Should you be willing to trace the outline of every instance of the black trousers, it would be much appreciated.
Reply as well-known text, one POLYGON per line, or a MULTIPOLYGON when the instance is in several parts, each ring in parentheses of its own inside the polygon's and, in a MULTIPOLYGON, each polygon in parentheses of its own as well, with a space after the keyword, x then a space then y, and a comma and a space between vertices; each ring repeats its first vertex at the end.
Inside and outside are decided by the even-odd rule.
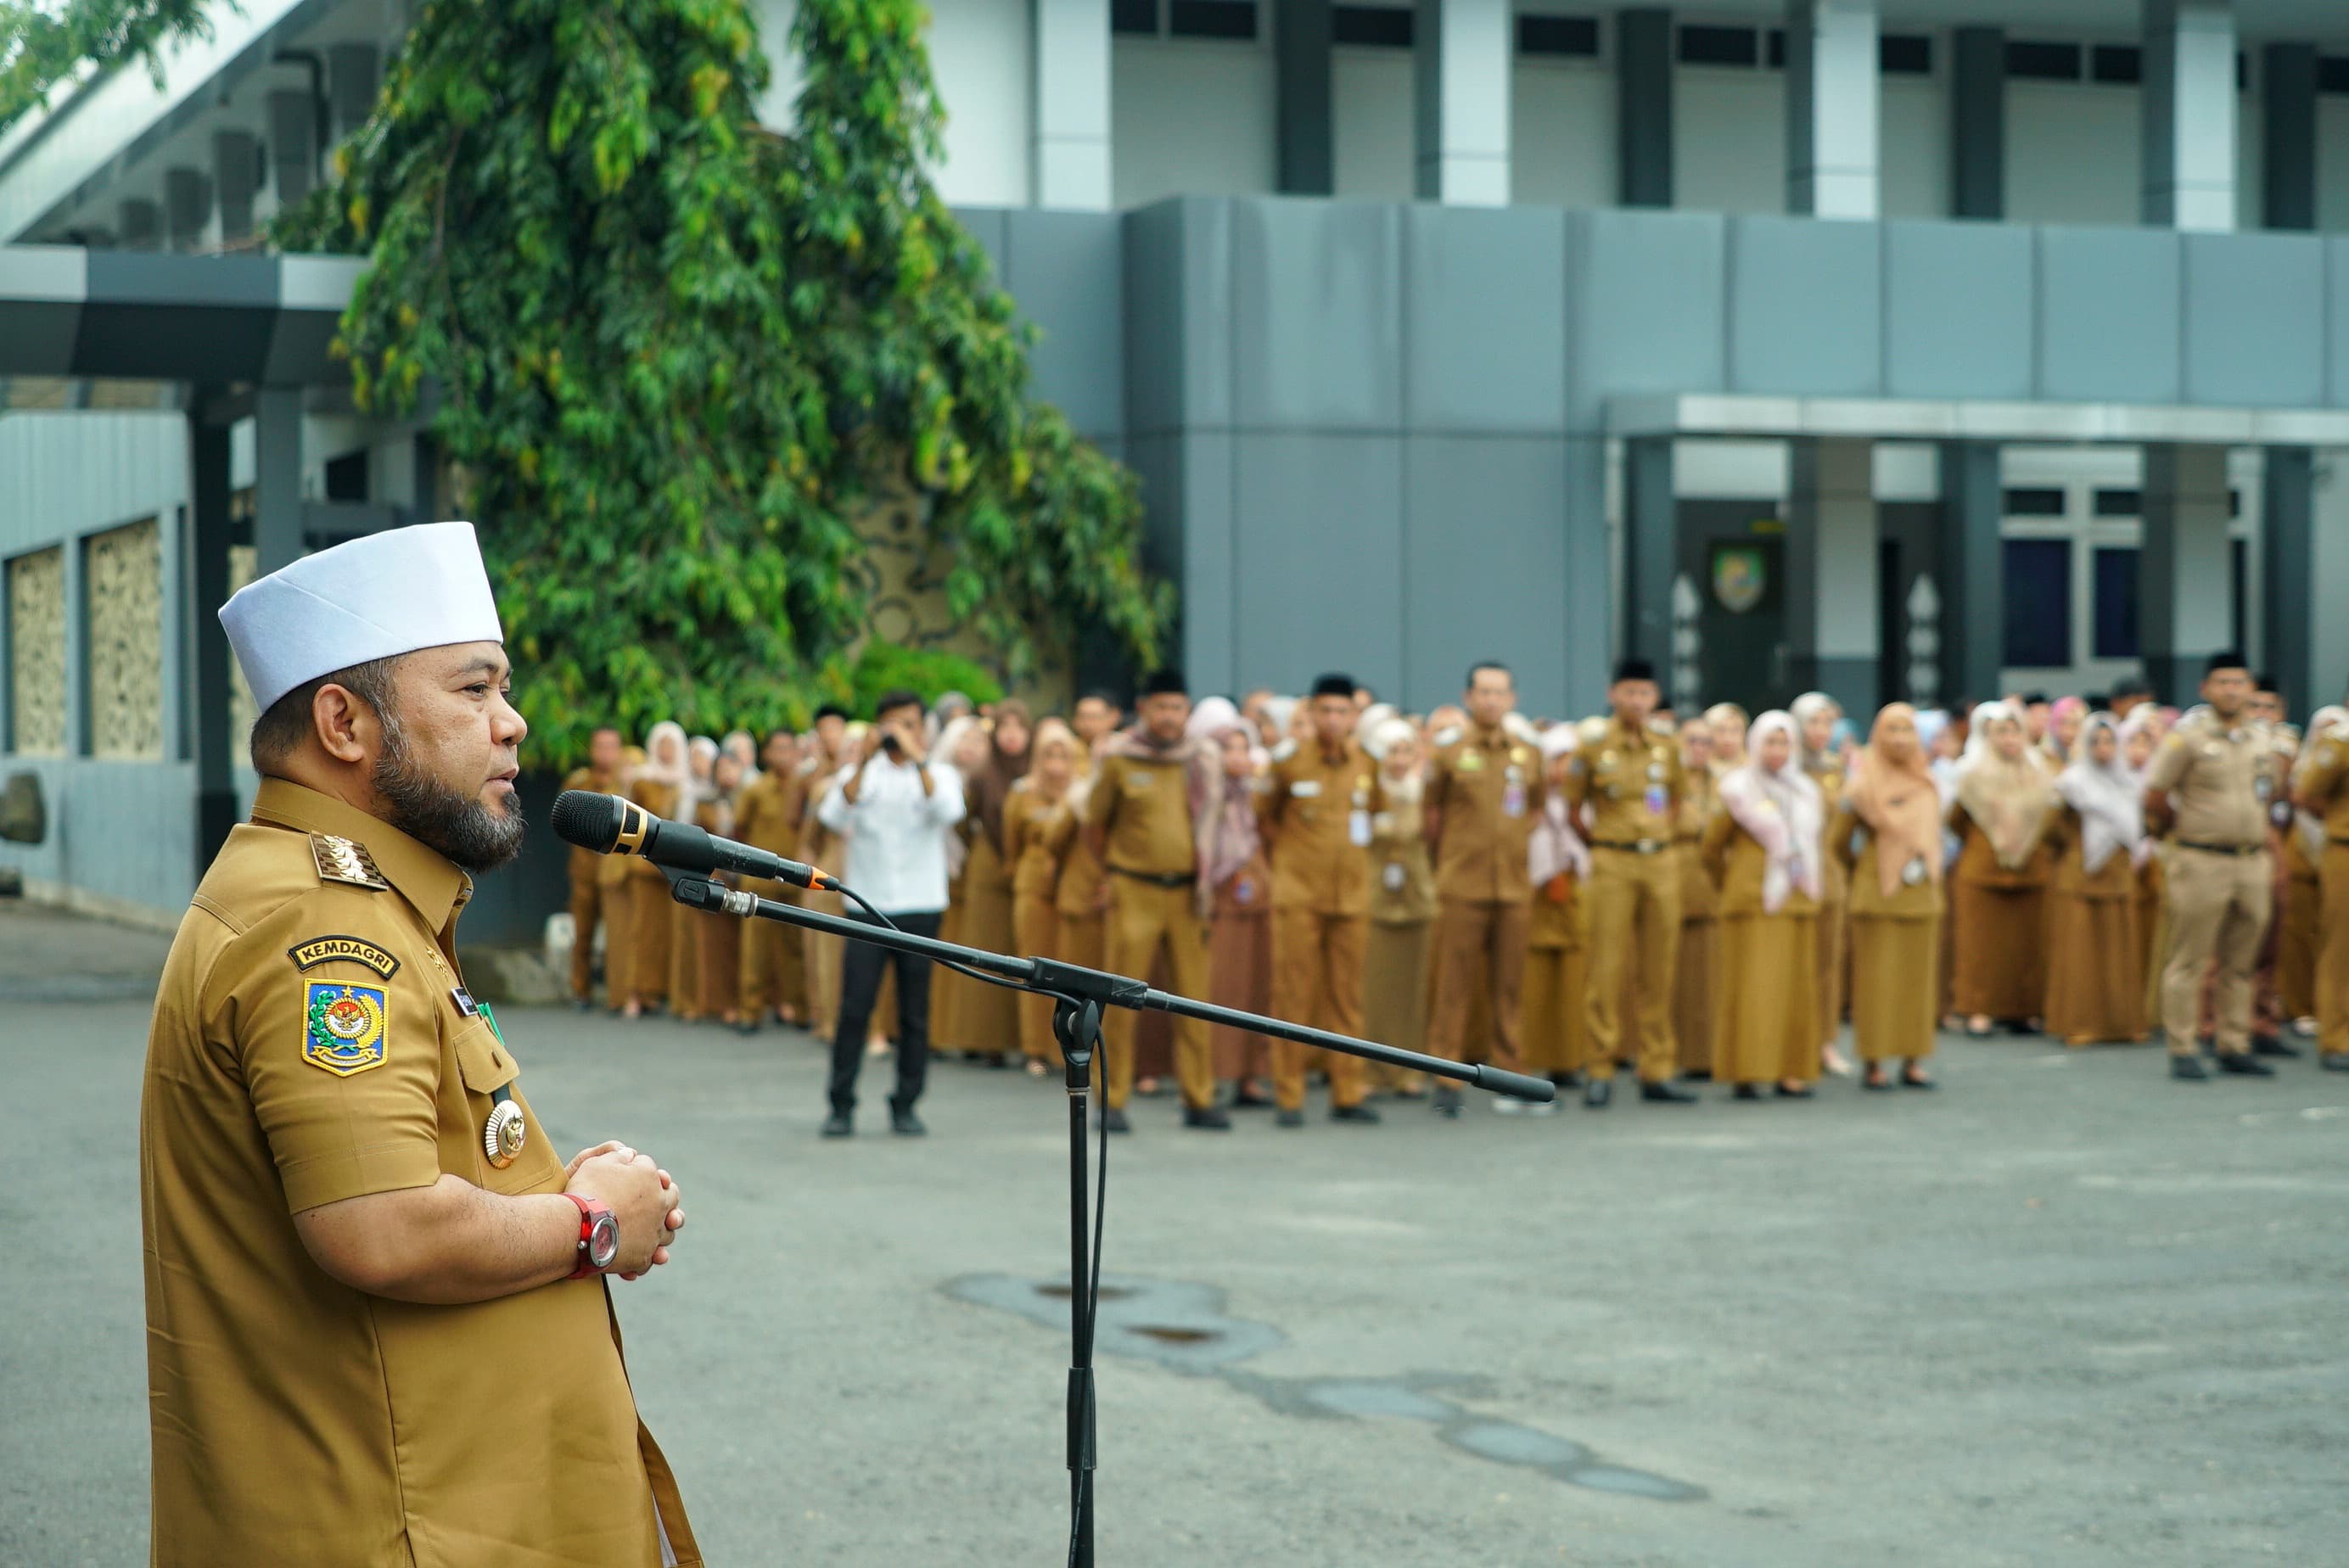
MULTIPOLYGON (((858 1074, 864 1058, 868 1025, 876 1002, 885 965, 895 965, 899 1032, 895 1051, 895 1088, 890 1101, 893 1110, 911 1109, 924 1090, 929 1050, 928 1018, 931 961, 850 939, 845 944, 841 993, 833 1043, 829 1096, 833 1109, 844 1113, 854 1110, 858 1074)), ((940 928, 941 914, 936 913, 891 914, 895 926, 909 934, 935 939, 940 928)), ((862 913, 850 916, 870 924, 878 924, 862 913)))

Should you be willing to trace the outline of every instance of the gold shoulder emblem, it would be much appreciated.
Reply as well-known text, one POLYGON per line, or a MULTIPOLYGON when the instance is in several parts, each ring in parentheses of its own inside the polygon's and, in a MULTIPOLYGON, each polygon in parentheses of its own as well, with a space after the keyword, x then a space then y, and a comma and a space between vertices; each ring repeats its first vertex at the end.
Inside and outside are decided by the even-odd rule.
POLYGON ((321 880, 364 887, 375 891, 389 891, 389 884, 380 872, 364 845, 340 836, 313 832, 310 837, 316 870, 321 880))

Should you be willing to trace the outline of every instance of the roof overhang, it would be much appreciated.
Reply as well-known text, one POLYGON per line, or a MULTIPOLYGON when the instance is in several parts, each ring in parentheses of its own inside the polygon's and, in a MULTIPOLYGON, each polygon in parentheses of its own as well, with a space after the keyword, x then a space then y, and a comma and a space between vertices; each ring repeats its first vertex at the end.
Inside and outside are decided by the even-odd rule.
POLYGON ((1607 406, 1608 433, 1612 436, 1742 438, 1861 438, 1889 441, 1975 440, 2015 444, 2105 443, 2313 447, 2349 446, 2349 410, 2018 401, 1812 397, 1727 394, 1669 394, 1617 396, 1607 406))

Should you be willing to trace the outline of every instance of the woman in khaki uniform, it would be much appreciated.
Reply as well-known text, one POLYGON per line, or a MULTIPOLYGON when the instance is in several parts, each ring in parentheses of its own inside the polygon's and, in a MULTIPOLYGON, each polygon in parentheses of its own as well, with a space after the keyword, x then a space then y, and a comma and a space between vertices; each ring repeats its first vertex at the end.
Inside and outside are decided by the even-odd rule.
MULTIPOLYGON (((671 995, 672 900, 668 882, 657 866, 639 857, 626 857, 630 876, 628 903, 634 944, 627 994, 620 1010, 625 1017, 638 1017, 647 1005, 657 1005, 671 995)), ((634 802, 656 816, 673 819, 688 778, 688 744, 682 727, 669 720, 656 724, 647 734, 645 761, 634 771, 625 792, 634 802)))
POLYGON ((1681 945, 1676 971, 1673 1016, 1680 1068, 1684 1077, 1710 1078, 1714 1049, 1713 1036, 1719 1018, 1716 993, 1718 954, 1717 892, 1704 866, 1701 851, 1702 833, 1718 804, 1718 782, 1712 769, 1713 727, 1701 717, 1685 721, 1680 730, 1686 785, 1675 834, 1682 864, 1681 945))
MULTIPOLYGON (((636 961, 635 909, 631 885, 637 858, 615 854, 597 857, 595 872, 605 938, 605 986, 606 1006, 614 1013, 624 1012, 630 995, 636 961)), ((630 746, 624 750, 621 767, 612 784, 613 791, 632 799, 630 782, 646 762, 643 748, 630 746)))
POLYGON ((1590 872, 1590 851, 1571 823, 1564 787, 1579 740, 1575 726, 1560 724, 1541 734, 1537 744, 1551 787, 1528 843, 1528 875, 1533 891, 1521 995, 1522 1070, 1563 1086, 1579 1086, 1587 1062, 1587 986, 1588 965, 1588 913, 1582 890, 1590 872))
MULTIPOLYGON (((998 704, 991 725, 983 723, 976 733, 981 738, 960 743, 965 758, 976 752, 976 765, 965 768, 968 812, 958 830, 965 847, 960 877, 950 907, 957 933, 951 940, 995 952, 1009 949, 1014 941, 1012 867, 1005 852, 1004 813, 1012 786, 1027 771, 1032 730, 1027 709, 1016 701, 998 704)), ((945 1012, 945 1026, 937 1037, 947 1050, 975 1056, 993 1067, 1006 1066, 1020 1037, 1017 993, 944 970, 936 975, 936 987, 945 1012)))
POLYGON ((1851 1007, 1856 1049, 1865 1066, 1864 1088, 1889 1090, 1888 1063, 1902 1061, 1901 1084, 1923 1090, 1936 1087, 1921 1064, 1935 1049, 1940 999, 1944 859, 1941 801, 1919 732, 1915 710, 1897 702, 1878 712, 1829 830, 1829 842, 1845 862, 1850 896, 1851 1007))
POLYGON ((1996 1019, 2027 1033, 2038 1032, 2047 991, 2045 894, 2055 855, 2049 838, 2058 803, 2052 781, 2030 751, 2023 717, 2009 705, 1996 700, 1976 707, 1949 820, 1961 842, 1952 881, 1955 973, 1952 999, 1971 1037, 1987 1037, 1996 1019))
MULTIPOLYGON (((2317 1033, 2317 977, 2321 948, 2322 868, 2329 837, 2321 815, 2297 809, 2286 838, 2284 860, 2290 885, 2281 914, 2277 983, 2285 1016, 2297 1035, 2309 1038, 2317 1033)), ((2320 742, 2349 727, 2349 708, 2329 705, 2310 717, 2301 751, 2302 759, 2315 756, 2320 742)))
MULTIPOLYGON (((709 915, 670 900, 670 962, 668 982, 671 1014, 681 1022, 698 1022, 704 1016, 700 951, 709 915)), ((706 736, 695 736, 688 744, 689 771, 672 814, 681 820, 696 820, 701 801, 714 790, 713 769, 719 750, 716 741, 706 736)))
MULTIPOLYGON (((1850 1069, 1836 1047, 1843 1019, 1847 954, 1846 928, 1849 900, 1848 876, 1843 860, 1822 842, 1822 863, 1825 881, 1818 925, 1818 995, 1823 1057, 1829 1070, 1847 1077, 1850 1069)), ((1815 690, 1795 699, 1789 711, 1796 722, 1804 770, 1819 790, 1826 815, 1833 817, 1834 804, 1841 799, 1846 785, 1846 764, 1835 748, 1835 729, 1844 712, 1833 697, 1815 690)))
MULTIPOLYGON (((2166 872, 2166 845, 2155 839, 2137 867, 2137 907, 2141 964, 2146 978, 2143 1009, 2149 1026, 2159 1016, 2159 955, 2165 947, 2166 872)), ((2118 728, 2125 763, 2141 792, 2144 778, 2167 727, 2161 711, 2149 702, 2136 708, 2118 728)))
MULTIPOLYGON (((1046 718, 1038 727, 1033 746, 1034 768, 1013 786, 1003 810, 1006 857, 1012 866, 1014 944, 1019 954, 1050 955, 1057 941, 1056 893, 1060 870, 1059 852, 1050 841, 1054 818, 1071 818, 1068 797, 1077 771, 1076 760, 1081 749, 1071 731, 1058 718, 1046 718)), ((1052 1028, 1054 1004, 1050 996, 1019 995, 1020 1044, 1030 1076, 1041 1076, 1061 1064, 1061 1057, 1052 1028)))
MULTIPOLYGON (((697 929, 698 971, 695 978, 699 1016, 716 1017, 730 1028, 741 1020, 738 1005, 743 921, 738 916, 712 911, 692 910, 678 906, 697 929)), ((735 836, 736 809, 743 769, 732 752, 721 749, 715 758, 710 789, 695 799, 694 823, 709 833, 731 839, 735 836)), ((740 880, 728 876, 716 879, 731 887, 740 880)))
POLYGON ((2044 1016, 2049 1034, 2069 1047, 2147 1038, 2142 938, 2137 927, 2137 863, 2147 845, 2138 782, 2123 759, 2116 724, 2107 714, 2095 713, 2081 723, 2071 760, 2055 783, 2062 800, 2061 850, 2048 895, 2048 988, 2044 1016))
MULTIPOLYGON (((1225 699, 1209 697, 1196 706, 1188 727, 1194 742, 1216 748, 1221 758, 1210 796, 1196 821, 1201 896, 1209 922, 1209 1000, 1216 1005, 1257 1013, 1268 1012, 1272 975, 1269 960, 1270 873, 1257 824, 1255 798, 1258 773, 1253 729, 1225 699)), ((1269 1104, 1269 1042, 1260 1035, 1215 1025, 1208 1032, 1216 1078, 1234 1084, 1234 1105, 1269 1104)), ((1137 1072, 1146 1072, 1151 1064, 1137 1061, 1137 1072)))
POLYGON ((1773 1080, 1781 1098, 1810 1098, 1819 1065, 1816 950, 1824 815, 1817 788, 1800 768, 1796 725, 1787 713, 1774 711, 1755 718, 1748 737, 1748 763, 1720 781, 1720 805, 1701 840, 1701 852, 1719 889, 1720 969, 1725 1009, 1713 1072, 1740 1099, 1758 1099, 1763 1083, 1773 1080))
MULTIPOLYGON (((1377 760, 1387 810, 1375 815, 1371 850, 1372 874, 1371 925, 1366 943, 1364 1025, 1369 1038, 1413 1051, 1423 1051, 1429 969, 1428 938, 1436 906, 1433 870, 1424 838, 1423 748, 1416 727, 1398 716, 1366 728, 1361 738, 1365 750, 1377 760)), ((1373 1061, 1367 1068, 1371 1087, 1407 1099, 1424 1097, 1422 1075, 1373 1061)))

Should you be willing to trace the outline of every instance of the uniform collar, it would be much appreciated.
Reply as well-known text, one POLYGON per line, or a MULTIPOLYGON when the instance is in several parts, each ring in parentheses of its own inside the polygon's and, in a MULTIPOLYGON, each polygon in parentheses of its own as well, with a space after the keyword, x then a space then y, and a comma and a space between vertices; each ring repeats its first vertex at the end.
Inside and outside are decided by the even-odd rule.
POLYGON ((262 779, 253 809, 253 820, 311 833, 322 833, 351 840, 364 847, 386 880, 417 909, 436 934, 448 925, 453 912, 471 896, 471 876, 439 851, 382 820, 336 799, 280 778, 262 779))
POLYGON ((1506 747, 1511 741, 1504 725, 1486 727, 1479 725, 1472 718, 1469 723, 1466 738, 1472 743, 1487 749, 1506 747))
POLYGON ((1627 723, 1610 711, 1609 721, 1610 732, 1626 742, 1635 742, 1643 747, 1652 747, 1657 743, 1655 734, 1643 725, 1634 726, 1627 723))

